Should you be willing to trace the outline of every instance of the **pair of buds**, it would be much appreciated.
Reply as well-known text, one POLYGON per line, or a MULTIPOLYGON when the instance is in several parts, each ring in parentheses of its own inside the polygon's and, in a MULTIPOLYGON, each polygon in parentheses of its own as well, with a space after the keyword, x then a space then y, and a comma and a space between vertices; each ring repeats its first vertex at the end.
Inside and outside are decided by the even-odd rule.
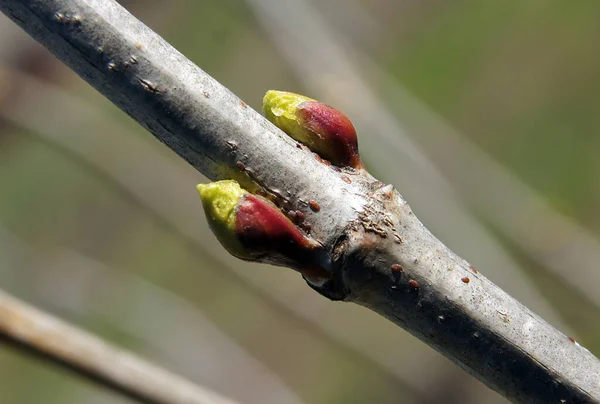
MULTIPOLYGON (((209 224, 220 242, 232 255, 242 259, 289 266, 297 270, 313 283, 319 283, 329 277, 328 257, 322 246, 306 234, 270 201, 261 196, 252 194, 240 187, 238 183, 232 180, 225 180, 206 184, 199 184, 198 188, 209 224)), ((351 167, 362 171, 363 166, 359 156, 356 131, 348 118, 341 112, 325 104, 297 94, 277 91, 268 91, 263 100, 263 108, 268 119, 296 141, 301 142, 323 158, 340 167, 351 167)))

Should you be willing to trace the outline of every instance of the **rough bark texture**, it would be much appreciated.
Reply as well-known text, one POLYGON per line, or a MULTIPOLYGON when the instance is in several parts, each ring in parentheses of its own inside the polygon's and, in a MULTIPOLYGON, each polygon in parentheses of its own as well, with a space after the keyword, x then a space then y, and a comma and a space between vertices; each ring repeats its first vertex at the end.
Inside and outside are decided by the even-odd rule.
POLYGON ((269 123, 112 0, 0 0, 0 9, 101 92, 202 173, 213 179, 234 178, 251 191, 261 188, 276 198, 281 205, 302 211, 311 227, 311 235, 326 247, 331 255, 331 281, 322 287, 313 287, 330 298, 354 302, 374 310, 428 343, 489 386, 513 401, 523 403, 600 403, 600 362, 588 351, 555 329, 493 284, 434 237, 412 213, 408 205, 394 189, 357 170, 335 168, 325 164, 269 123), (312 200, 320 204, 320 212, 313 212, 307 205, 312 200))

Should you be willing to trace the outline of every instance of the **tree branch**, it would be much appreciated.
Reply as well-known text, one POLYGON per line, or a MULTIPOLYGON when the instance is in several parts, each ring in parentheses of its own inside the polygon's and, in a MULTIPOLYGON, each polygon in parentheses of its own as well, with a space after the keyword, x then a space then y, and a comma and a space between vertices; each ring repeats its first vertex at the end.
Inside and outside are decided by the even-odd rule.
POLYGON ((115 348, 95 337, 31 307, 4 292, 0 291, 0 340, 38 356, 58 364, 129 397, 144 403, 155 404, 236 404, 232 401, 224 398, 212 392, 199 387, 184 379, 161 369, 129 353, 115 348))
POLYGON ((2 10, 91 84, 204 174, 213 179, 234 178, 250 190, 261 188, 279 197, 286 207, 302 210, 312 228, 311 235, 325 247, 331 258, 331 279, 324 288, 314 287, 328 297, 357 303, 373 309, 428 343, 492 388, 515 402, 530 403, 567 402, 600 402, 600 362, 588 351, 558 331, 497 287, 448 249, 423 226, 397 192, 366 174, 351 170, 341 173, 316 160, 311 152, 295 147, 295 143, 182 55, 112 0, 58 0, 36 1, 0 0, 2 10), (321 210, 313 213, 305 203, 310 200, 318 201, 321 210))

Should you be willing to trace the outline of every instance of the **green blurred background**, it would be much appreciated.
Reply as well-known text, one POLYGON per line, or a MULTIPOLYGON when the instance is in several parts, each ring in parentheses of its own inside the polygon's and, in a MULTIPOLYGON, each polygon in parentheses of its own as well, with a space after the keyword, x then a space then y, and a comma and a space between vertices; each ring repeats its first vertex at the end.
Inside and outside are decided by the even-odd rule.
MULTIPOLYGON (((594 353, 600 353, 598 249, 600 190, 600 118, 597 95, 600 91, 600 58, 596 43, 600 33, 600 3, 596 1, 558 1, 320 0, 121 1, 128 9, 257 111, 266 89, 292 90, 322 100, 347 112, 359 130, 362 153, 368 169, 396 185, 428 228, 481 271, 594 353)), ((0 20, 0 285, 10 293, 148 358, 196 382, 245 403, 501 403, 506 401, 407 333, 359 306, 330 302, 311 291, 297 274, 278 268, 242 263, 226 255, 207 229, 194 184, 207 181, 25 35, 3 16, 0 20)), ((125 403, 130 401, 0 345, 0 403, 125 403)))

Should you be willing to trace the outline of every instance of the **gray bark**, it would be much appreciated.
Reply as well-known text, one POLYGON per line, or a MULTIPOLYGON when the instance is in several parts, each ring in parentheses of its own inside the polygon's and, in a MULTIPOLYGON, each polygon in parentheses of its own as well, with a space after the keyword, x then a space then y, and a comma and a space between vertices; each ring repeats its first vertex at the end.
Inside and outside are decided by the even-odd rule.
POLYGON ((295 143, 112 0, 0 0, 0 9, 108 98, 201 172, 212 179, 234 178, 251 190, 260 187, 278 196, 291 208, 302 210, 312 228, 311 235, 326 247, 331 258, 332 280, 323 287, 313 287, 330 298, 361 304, 381 314, 426 342, 507 398, 518 403, 600 403, 600 362, 588 351, 551 326, 478 273, 464 260, 454 254, 430 233, 412 213, 408 205, 396 191, 366 174, 347 169, 337 171, 315 159, 311 152, 297 148, 295 143), (309 200, 317 201, 321 208, 316 214, 306 207, 309 200), (392 264, 401 265, 403 270, 392 270, 392 264), (352 179, 350 184, 343 180, 343 175, 352 179))

